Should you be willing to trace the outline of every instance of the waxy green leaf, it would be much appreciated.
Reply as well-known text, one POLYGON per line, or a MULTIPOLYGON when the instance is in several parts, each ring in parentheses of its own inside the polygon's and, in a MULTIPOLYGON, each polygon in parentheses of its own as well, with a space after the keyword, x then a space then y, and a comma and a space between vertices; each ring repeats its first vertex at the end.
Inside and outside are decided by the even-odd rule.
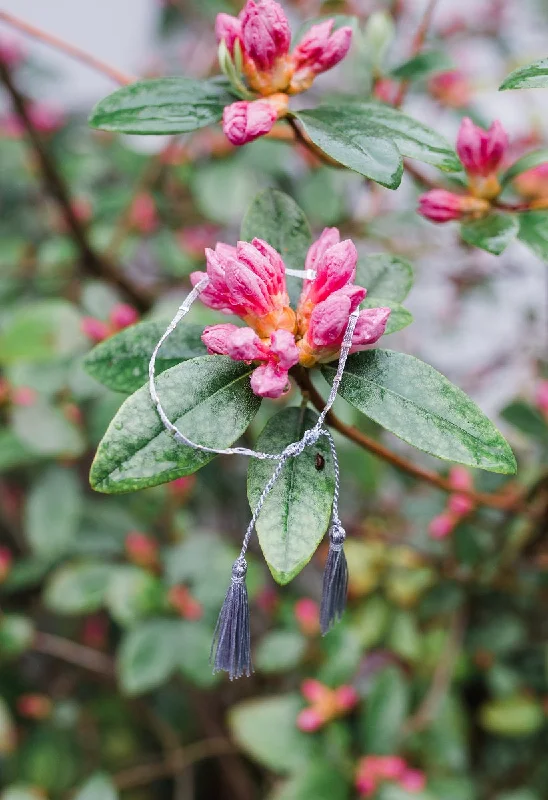
POLYGON ((519 226, 518 239, 529 248, 538 257, 543 261, 548 263, 548 211, 532 211, 519 214, 519 226))
MULTIPOLYGON (((168 322, 146 321, 129 327, 94 347, 85 358, 84 365, 87 372, 103 384, 114 391, 132 393, 142 386, 148 379, 148 364, 154 348, 167 327, 168 322)), ((206 354, 206 349, 200 338, 203 331, 203 325, 195 324, 180 324, 171 334, 162 346, 156 361, 156 375, 182 362, 206 354)))
POLYGON ((128 631, 122 640, 117 659, 117 670, 123 691, 130 695, 136 695, 153 689, 167 681, 177 667, 178 651, 177 643, 180 621, 175 619, 154 619, 139 624, 128 631))
POLYGON ((411 313, 400 304, 384 297, 370 296, 368 294, 360 306, 362 308, 375 308, 382 307, 391 309, 384 336, 405 328, 413 322, 413 317, 411 313))
POLYGON ((507 213, 494 213, 490 214, 485 218, 461 224, 461 236, 464 241, 495 255, 500 255, 517 235, 519 227, 519 222, 515 216, 507 213))
MULTIPOLYGON (((259 408, 260 400, 251 390, 248 379, 253 368, 223 356, 205 356, 190 360, 169 369, 158 377, 156 383, 159 396, 168 417, 184 434, 197 443, 217 448, 225 448, 231 445, 246 429, 259 408)), ((212 453, 205 453, 178 443, 166 431, 150 398, 148 385, 144 385, 125 401, 111 423, 99 446, 91 469, 90 480, 93 488, 104 493, 120 493, 157 485, 194 472, 214 457, 212 453)))
POLYGON ((218 122, 222 117, 224 107, 236 100, 222 84, 213 80, 198 80, 181 77, 167 77, 163 78, 139 81, 122 88, 100 101, 94 108, 89 119, 89 124, 94 128, 130 134, 170 134, 190 132, 218 122))
MULTIPOLYGON (((508 444, 492 423, 468 396, 432 367, 409 355, 381 349, 360 353, 349 357, 339 389, 341 396, 373 420, 411 445, 440 458, 498 473, 514 474, 516 470, 515 458, 508 444)), ((322 371, 327 379, 332 380, 335 374, 335 366, 325 365, 322 371)))
POLYGON ((540 88, 548 88, 548 57, 519 68, 515 70, 507 76, 499 88, 499 90, 540 88))
MULTIPOLYGON (((333 464, 327 439, 323 436, 314 447, 308 447, 299 457, 289 459, 275 485, 266 499, 259 516, 256 527, 261 548, 273 576, 277 582, 283 585, 292 580, 309 561, 322 539, 329 525, 334 489, 334 477, 333 464), (317 453, 321 456, 324 462, 321 469, 317 469, 316 462, 317 453)), ((287 445, 300 439, 305 430, 314 426, 317 416, 313 411, 296 408, 288 408, 271 418, 256 443, 256 450, 271 453, 281 452, 287 445)), ((251 507, 255 507, 264 488, 276 466, 275 461, 251 459, 248 468, 248 495, 251 507)))
POLYGON ((430 50, 421 53, 402 63, 390 71, 390 75, 394 78, 407 81, 418 80, 434 73, 449 70, 453 68, 453 63, 446 51, 430 50))
POLYGON ((360 257, 356 273, 355 283, 366 288, 369 295, 379 296, 399 303, 403 302, 411 289, 414 281, 413 269, 410 263, 404 259, 387 253, 376 253, 360 257))
POLYGON ((395 189, 399 186, 403 172, 402 157, 416 158, 446 171, 459 171, 461 167, 456 155, 446 140, 428 127, 394 109, 380 103, 370 103, 356 102, 351 99, 343 106, 322 106, 313 110, 298 112, 296 116, 313 142, 332 158, 347 167, 389 188, 395 189))
POLYGON ((540 165, 548 162, 548 148, 544 148, 527 154, 516 160, 504 173, 500 179, 501 186, 505 186, 516 177, 521 174, 540 165))

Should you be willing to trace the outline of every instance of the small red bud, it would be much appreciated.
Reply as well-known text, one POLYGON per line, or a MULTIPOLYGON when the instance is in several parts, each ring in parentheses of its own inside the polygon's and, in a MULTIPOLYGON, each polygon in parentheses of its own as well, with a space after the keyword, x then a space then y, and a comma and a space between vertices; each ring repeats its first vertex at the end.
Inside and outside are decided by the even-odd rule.
POLYGON ((294 610, 295 617, 303 634, 307 636, 314 636, 320 633, 319 606, 315 601, 309 598, 302 598, 295 603, 294 610))
POLYGON ((134 531, 128 534, 125 541, 125 547, 128 559, 139 566, 149 569, 154 568, 158 565, 158 545, 155 540, 142 533, 134 531))
POLYGON ((110 314, 110 320, 113 327, 117 332, 135 323, 139 320, 139 315, 136 309, 127 304, 119 303, 114 306, 110 314))
POLYGON ((0 583, 2 583, 7 577, 11 569, 13 558, 10 550, 4 546, 0 546, 0 583))
POLYGON ((300 712, 297 718, 297 726, 301 731, 311 733, 315 732, 321 728, 325 721, 320 711, 315 708, 306 708, 300 712))
POLYGON ((93 317, 84 317, 81 322, 81 330, 89 339, 96 343, 98 343, 108 338, 111 332, 107 323, 93 317))
POLYGON ((12 401, 14 405, 21 407, 31 407, 36 401, 38 396, 37 391, 29 387, 18 387, 12 390, 12 401))
POLYGON ((46 696, 38 694, 26 694, 20 696, 17 700, 16 706, 20 715, 27 718, 37 720, 44 720, 50 716, 52 709, 52 701, 46 696))

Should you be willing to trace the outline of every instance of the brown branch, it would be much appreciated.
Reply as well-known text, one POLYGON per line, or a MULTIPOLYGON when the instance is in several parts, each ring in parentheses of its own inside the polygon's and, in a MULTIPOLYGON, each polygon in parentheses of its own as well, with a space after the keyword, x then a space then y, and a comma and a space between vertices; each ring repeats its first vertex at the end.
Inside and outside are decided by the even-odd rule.
MULTIPOLYGON (((393 466, 397 469, 448 493, 454 493, 454 488, 449 480, 435 472, 418 466, 390 450, 355 427, 347 424, 341 420, 330 410, 326 417, 326 422, 334 429, 347 438, 393 466)), ((524 507, 521 497, 508 493, 488 494, 471 491, 459 490, 459 493, 466 494, 478 505, 483 505, 501 510, 519 511, 524 507)), ((312 382, 308 370, 300 368, 292 372, 299 387, 308 394, 313 405, 321 412, 325 406, 325 401, 312 382)))
POLYGON ((0 78, 12 100, 13 105, 25 128, 27 137, 37 156, 41 171, 45 190, 55 200, 63 215, 68 229, 81 254, 83 264, 89 273, 95 277, 105 279, 122 291, 141 312, 148 310, 152 302, 152 297, 148 291, 136 285, 122 273, 107 259, 97 254, 88 241, 86 229, 75 213, 69 190, 55 163, 29 115, 25 98, 18 90, 6 65, 0 62, 0 78))
POLYGON ((430 725, 436 718, 444 699, 448 692, 455 667, 455 663, 463 640, 465 628, 465 619, 463 610, 459 609, 454 614, 451 623, 445 648, 436 666, 431 684, 418 709, 405 723, 403 731, 405 735, 422 731, 430 725))
POLYGON ((4 11, 0 11, 0 21, 5 23, 29 36, 38 40, 64 53, 97 71, 101 72, 118 84, 125 85, 131 83, 136 79, 107 64, 90 54, 52 34, 46 32, 4 11))
POLYGON ((43 632, 36 632, 32 644, 32 651, 57 658, 65 662, 97 674, 105 678, 111 679, 115 677, 115 670, 114 663, 108 655, 94 649, 55 635, 43 632))

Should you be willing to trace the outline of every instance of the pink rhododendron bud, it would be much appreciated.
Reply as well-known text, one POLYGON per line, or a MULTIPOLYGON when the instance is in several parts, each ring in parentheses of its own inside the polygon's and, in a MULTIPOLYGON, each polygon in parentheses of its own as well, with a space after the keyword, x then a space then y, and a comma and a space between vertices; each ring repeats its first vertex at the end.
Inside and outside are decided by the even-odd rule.
POLYGON ((359 698, 357 691, 351 685, 344 685, 335 689, 335 701, 340 712, 346 712, 352 710, 357 705, 359 698))
POLYGON ((250 268, 264 283, 269 294, 274 295, 285 291, 285 269, 283 261, 277 252, 269 245, 261 239, 255 238, 251 243, 238 241, 236 251, 237 260, 250 268))
POLYGON ((237 39, 241 44, 242 32, 242 27, 241 22, 238 18, 225 13, 217 14, 215 26, 216 39, 219 44, 223 39, 231 55, 233 55, 234 45, 237 39))
POLYGON ((238 328, 230 335, 228 354, 232 359, 251 362, 255 360, 263 360, 268 358, 269 350, 257 335, 251 328, 238 328))
POLYGON ((272 70, 280 58, 286 56, 289 50, 291 41, 291 32, 287 18, 281 6, 274 0, 248 0, 241 13, 242 39, 246 53, 260 71, 272 70))
POLYGON ((81 330, 88 338, 97 343, 102 341, 110 336, 110 329, 108 323, 93 317, 84 317, 81 322, 81 330))
POLYGON ((468 491, 473 489, 473 478, 471 473, 466 467, 460 466, 453 466, 449 472, 449 481, 451 485, 455 490, 468 491))
POLYGON ((0 546, 0 583, 2 583, 7 577, 11 569, 13 558, 10 550, 4 546, 0 546))
POLYGON ((304 698, 309 702, 315 704, 323 702, 330 695, 331 691, 330 689, 318 680, 310 678, 311 679, 305 679, 301 684, 301 692, 304 698))
POLYGON ((352 29, 348 27, 343 27, 332 33, 334 20, 328 19, 311 27, 295 49, 292 56, 295 69, 290 88, 290 92, 299 92, 308 88, 313 81, 315 76, 330 69, 340 62, 346 55, 350 47, 352 36, 352 29))
POLYGON ((432 96, 442 104, 454 108, 462 108, 469 105, 471 97, 470 85, 463 73, 459 70, 452 70, 446 72, 440 73, 434 76, 429 80, 428 85, 429 90, 432 96))
POLYGON ((299 352, 295 342, 294 335, 285 329, 280 329, 273 332, 271 337, 270 352, 275 358, 280 368, 288 370, 299 362, 299 352))
POLYGON ((474 508, 474 501, 469 496, 461 494, 454 494, 450 496, 448 503, 448 508, 451 513, 459 517, 465 516, 471 512, 474 508))
POLYGON ((335 293, 323 301, 316 305, 311 315, 306 338, 314 348, 334 347, 341 342, 348 323, 351 302, 346 296, 335 293))
POLYGON ((236 325, 229 323, 224 323, 206 327, 203 332, 201 338, 207 349, 209 354, 228 355, 230 347, 230 338, 234 332, 239 330, 236 325))
POLYGON ((352 241, 347 239, 326 249, 316 261, 316 279, 303 289, 307 294, 307 299, 315 304, 320 302, 336 291, 354 280, 358 256, 356 248, 352 241))
POLYGON ((398 756, 386 756, 382 757, 378 757, 375 764, 376 774, 386 779, 398 779, 405 771, 407 767, 405 760, 398 756))
POLYGON ((51 699, 44 695, 36 694, 25 694, 18 697, 16 703, 17 709, 20 715, 27 718, 37 720, 43 720, 48 718, 51 713, 53 705, 51 699))
POLYGON ((273 587, 269 586, 261 590, 257 595, 255 599, 255 603, 265 614, 272 615, 276 612, 279 604, 279 597, 277 592, 273 587))
POLYGON ((287 393, 289 386, 289 378, 287 370, 282 369, 272 362, 268 362, 267 364, 259 366, 252 374, 250 382, 253 392, 257 395, 263 397, 268 397, 272 399, 276 399, 287 393))
POLYGON ((548 161, 522 173, 515 178, 513 182, 519 194, 531 200, 538 200, 548 197, 548 161))
POLYGON ((19 66, 26 56, 26 51, 22 43, 16 39, 2 37, 0 40, 0 62, 11 68, 19 66))
POLYGON ((468 217, 477 218, 482 216, 489 211, 490 205, 485 199, 456 194, 442 189, 433 189, 420 196, 418 210, 421 215, 433 222, 441 223, 468 217))
POLYGON ((269 313, 272 309, 272 301, 266 283, 252 268, 237 260, 229 260, 226 265, 225 278, 229 292, 236 305, 244 309, 245 313, 260 317, 269 313))
POLYGON ((361 796, 366 797, 372 797, 376 790, 376 781, 372 776, 364 774, 359 774, 356 779, 355 784, 357 790, 361 796))
POLYGON ((437 539, 441 539, 446 537, 451 534, 455 526, 455 519, 451 516, 447 514, 440 514, 432 519, 428 527, 428 531, 431 537, 437 539))
POLYGON ((301 731, 311 733, 318 731, 323 725, 325 721, 320 711, 315 708, 306 708, 300 712, 297 718, 297 726, 301 731))
POLYGON ((462 122, 458 134, 456 147, 457 153, 465 169, 469 175, 487 177, 496 171, 505 155, 508 145, 508 137, 502 125, 498 120, 494 122, 487 131, 480 127, 475 125, 470 118, 466 117, 462 122))
POLYGON ((394 80, 385 78, 376 80, 373 91, 373 96, 377 99, 387 104, 393 105, 397 97, 399 88, 399 84, 394 80))
POLYGON ((387 307, 366 309, 360 312, 354 331, 352 339, 352 346, 350 352, 355 353, 376 342, 385 332, 391 309, 387 307))
POLYGON ((537 406, 544 414, 548 415, 548 381, 545 380, 540 382, 537 388, 535 396, 537 406))
POLYGON ((323 256, 327 249, 340 242, 340 234, 337 228, 325 228, 319 238, 312 244, 308 250, 305 262, 305 269, 317 270, 317 264, 323 256))
POLYGON ((232 144, 238 146, 246 144, 267 133, 271 130, 278 117, 278 112, 274 105, 267 100, 246 101, 242 100, 225 107, 223 114, 223 129, 227 137, 232 144))
POLYGON ((309 598, 301 598, 295 603, 294 610, 294 614, 302 633, 307 636, 314 636, 320 632, 320 610, 317 602, 309 598))
POLYGON ((178 478, 168 483, 167 488, 170 494, 179 501, 185 501, 189 496, 194 488, 196 481, 195 474, 178 478))
POLYGON ((158 544, 154 539, 135 530, 127 535, 125 541, 125 548, 128 559, 135 564, 144 568, 155 568, 158 564, 159 553, 158 544))
POLYGON ((401 787, 410 793, 419 793, 423 791, 426 785, 426 776, 422 771, 414 769, 407 769, 400 778, 399 781, 401 787))
POLYGON ((156 230, 158 223, 158 218, 155 203, 153 198, 148 192, 140 192, 135 197, 132 203, 129 216, 131 225, 139 232, 145 234, 149 234, 156 230))
POLYGON ((38 394, 36 390, 30 387, 24 386, 13 388, 11 399, 13 404, 20 407, 29 407, 35 404, 38 398, 38 394))
POLYGON ((203 608, 200 602, 193 597, 187 587, 182 585, 178 585, 170 588, 167 599, 172 608, 178 612, 181 617, 190 621, 195 621, 201 619, 203 615, 203 608))
POLYGON ((110 314, 110 320, 113 327, 117 332, 139 321, 139 314, 137 310, 129 304, 119 303, 114 306, 110 314))
POLYGON ((61 110, 53 106, 38 102, 33 102, 28 109, 28 114, 31 122, 38 132, 48 135, 56 132, 64 124, 65 116, 61 110))

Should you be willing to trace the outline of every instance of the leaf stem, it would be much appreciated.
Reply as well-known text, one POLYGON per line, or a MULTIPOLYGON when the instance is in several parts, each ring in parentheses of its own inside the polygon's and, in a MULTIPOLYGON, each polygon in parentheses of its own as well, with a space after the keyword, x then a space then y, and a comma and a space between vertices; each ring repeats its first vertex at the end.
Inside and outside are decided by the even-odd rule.
MULTIPOLYGON (((393 466, 397 469, 448 493, 454 493, 454 488, 448 479, 433 471, 418 466, 390 450, 355 427, 347 424, 338 418, 331 409, 326 416, 326 422, 335 430, 364 449, 372 453, 393 466)), ((521 496, 509 492, 490 494, 460 490, 459 493, 466 494, 477 504, 505 511, 519 511, 524 508, 521 496)), ((310 377, 309 370, 300 367, 291 373, 302 391, 307 392, 312 403, 319 412, 324 409, 325 401, 314 385, 310 377)))

